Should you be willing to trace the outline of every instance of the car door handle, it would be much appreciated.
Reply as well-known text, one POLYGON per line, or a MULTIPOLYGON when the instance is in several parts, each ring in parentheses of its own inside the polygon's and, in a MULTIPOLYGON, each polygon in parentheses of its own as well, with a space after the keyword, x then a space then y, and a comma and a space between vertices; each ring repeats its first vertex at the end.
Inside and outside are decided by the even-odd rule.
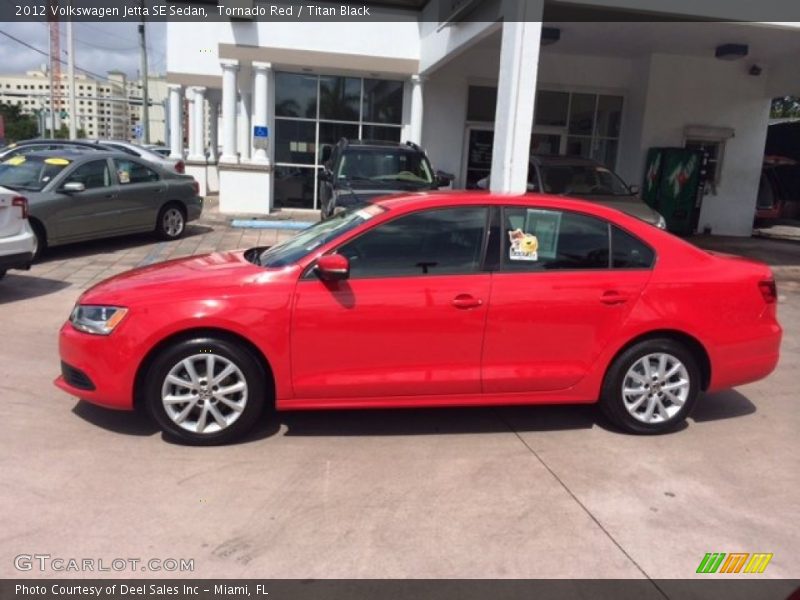
POLYGON ((452 301, 452 305, 457 308, 462 309, 466 309, 478 307, 482 305, 482 300, 474 297, 469 294, 458 294, 452 301))
POLYGON ((611 305, 615 305, 625 303, 628 299, 628 295, 626 295, 614 290, 604 291, 601 297, 601 302, 605 304, 611 305))

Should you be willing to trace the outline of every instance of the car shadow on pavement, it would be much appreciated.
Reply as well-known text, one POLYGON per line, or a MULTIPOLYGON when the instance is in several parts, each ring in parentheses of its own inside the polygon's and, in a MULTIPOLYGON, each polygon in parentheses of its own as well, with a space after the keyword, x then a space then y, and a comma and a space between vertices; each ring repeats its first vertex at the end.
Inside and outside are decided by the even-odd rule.
POLYGON ((135 436, 151 436, 159 432, 159 429, 143 411, 120 411, 105 408, 80 400, 75 405, 72 409, 73 414, 97 427, 116 433, 135 436))
MULTIPOLYGON (((48 262, 65 260, 131 249, 144 246, 154 245, 160 242, 152 233, 138 233, 121 236, 99 239, 62 245, 47 249, 43 256, 37 260, 37 264, 43 264, 48 262)), ((173 241, 176 243, 186 239, 207 234, 215 230, 211 226, 188 224, 185 233, 180 239, 173 241)))
POLYGON ((757 411, 756 406, 746 397, 736 390, 731 389, 705 395, 699 398, 690 418, 694 423, 700 423, 740 417, 750 415, 757 411))
POLYGON ((40 277, 26 276, 20 276, 10 272, 0 282, 0 305, 7 303, 34 298, 56 292, 72 285, 68 282, 40 277))

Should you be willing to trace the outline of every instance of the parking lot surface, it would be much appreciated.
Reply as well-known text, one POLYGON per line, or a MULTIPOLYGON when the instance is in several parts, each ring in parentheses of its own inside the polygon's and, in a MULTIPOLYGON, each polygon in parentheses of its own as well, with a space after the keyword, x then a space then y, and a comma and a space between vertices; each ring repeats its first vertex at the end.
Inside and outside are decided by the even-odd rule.
MULTIPOLYGON (((687 427, 668 436, 638 437, 617 433, 589 406, 283 413, 269 416, 243 444, 212 448, 185 447, 166 442, 144 415, 108 411, 80 402, 51 385, 58 372, 57 332, 80 293, 91 284, 129 268, 186 255, 273 243, 290 232, 231 228, 214 216, 190 226, 185 239, 165 244, 145 235, 55 249, 29 272, 11 272, 0 284, 0 384, 6 417, 0 452, 0 577, 86 577, 92 573, 17 571, 13 559, 20 554, 111 561, 116 558, 194 559, 194 572, 165 574, 199 577, 351 578, 393 577, 440 578, 689 578, 707 552, 769 552, 775 554, 763 577, 796 577, 800 570, 800 415, 797 386, 800 363, 800 244, 767 240, 700 239, 701 245, 757 256, 773 264, 778 278, 780 319, 785 331, 780 366, 766 381, 702 397, 687 427)), ((162 576, 166 573, 111 571, 102 576, 162 576)))

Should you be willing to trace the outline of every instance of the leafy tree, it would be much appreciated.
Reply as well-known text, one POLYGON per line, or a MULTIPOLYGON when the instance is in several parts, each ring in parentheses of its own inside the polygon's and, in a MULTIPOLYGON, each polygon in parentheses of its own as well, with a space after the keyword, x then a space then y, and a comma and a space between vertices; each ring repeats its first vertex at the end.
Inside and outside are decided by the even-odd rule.
POLYGON ((771 118, 800 118, 800 98, 791 96, 786 96, 773 99, 771 107, 771 118))
POLYGON ((4 103, 0 103, 0 114, 3 117, 5 126, 5 142, 9 143, 37 137, 38 133, 38 127, 36 118, 34 116, 22 113, 20 106, 4 103))
MULTIPOLYGON (((62 123, 59 129, 55 133, 55 139, 69 139, 69 129, 66 124, 62 123)), ((77 139, 82 139, 86 138, 86 134, 85 130, 81 128, 76 131, 77 139)))

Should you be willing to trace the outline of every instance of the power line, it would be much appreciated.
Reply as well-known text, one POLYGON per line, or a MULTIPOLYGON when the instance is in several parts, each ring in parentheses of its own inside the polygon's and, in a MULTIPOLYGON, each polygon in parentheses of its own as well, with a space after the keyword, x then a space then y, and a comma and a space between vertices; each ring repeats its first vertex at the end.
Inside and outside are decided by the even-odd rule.
MULTIPOLYGON (((0 30, 0 34, 1 34, 14 41, 44 56, 49 56, 49 53, 42 50, 4 31, 0 30)), ((117 82, 106 77, 75 65, 75 69, 81 71, 94 77, 100 79, 114 83, 117 82)), ((64 60, 59 57, 54 57, 59 63, 66 64, 64 60)))

